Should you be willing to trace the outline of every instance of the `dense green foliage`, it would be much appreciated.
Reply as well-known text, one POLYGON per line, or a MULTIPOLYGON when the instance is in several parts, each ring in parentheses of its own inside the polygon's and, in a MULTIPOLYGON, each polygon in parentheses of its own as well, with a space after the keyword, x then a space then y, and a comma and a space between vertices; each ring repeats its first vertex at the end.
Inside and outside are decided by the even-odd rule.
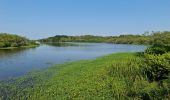
POLYGON ((0 48, 16 47, 28 46, 33 45, 37 45, 35 42, 35 41, 28 40, 27 38, 16 35, 4 33, 0 33, 0 48))
MULTIPOLYGON (((158 81, 160 83, 162 80, 167 79, 169 78, 170 72, 170 45, 169 41, 170 39, 167 35, 167 37, 163 37, 159 34, 156 34, 156 38, 152 39, 154 40, 154 43, 150 48, 146 49, 143 56, 144 60, 142 64, 143 64, 142 66, 144 70, 143 71, 146 75, 150 81, 158 81)), ((166 33, 168 35, 170 35, 170 34, 166 33)))
POLYGON ((150 44, 159 43, 166 44, 170 44, 170 41, 167 40, 170 40, 170 32, 166 32, 166 31, 164 32, 158 32, 146 33, 142 35, 128 35, 112 36, 105 36, 107 37, 97 36, 88 35, 80 36, 72 36, 58 35, 44 39, 38 40, 41 42, 103 42, 108 43, 125 44, 150 44))
POLYGON ((153 40, 155 41, 153 45, 154 46, 152 46, 146 50, 141 58, 142 59, 140 65, 141 72, 143 73, 143 76, 147 76, 146 77, 150 83, 152 83, 156 82, 157 83, 157 87, 159 87, 159 90, 153 91, 151 92, 155 93, 149 97, 149 98, 160 95, 159 96, 159 99, 170 99, 170 49, 169 40, 165 40, 167 37, 164 38, 159 35, 157 35, 158 37, 156 38, 153 40), (162 37, 158 40, 157 40, 158 38, 159 37, 162 37))
POLYGON ((166 54, 158 55, 145 54, 144 57, 145 58, 143 63, 142 64, 143 69, 144 67, 144 71, 143 71, 147 76, 150 81, 160 81, 168 78, 169 77, 170 69, 170 53, 164 53, 166 54))

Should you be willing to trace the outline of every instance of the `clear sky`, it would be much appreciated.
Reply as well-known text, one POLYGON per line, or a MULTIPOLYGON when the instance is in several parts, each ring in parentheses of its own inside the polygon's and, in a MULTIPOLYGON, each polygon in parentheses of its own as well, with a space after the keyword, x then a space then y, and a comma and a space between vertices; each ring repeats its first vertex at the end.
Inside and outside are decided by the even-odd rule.
POLYGON ((170 0, 0 0, 0 32, 14 33, 25 36, 29 38, 35 39, 44 37, 53 36, 58 34, 71 35, 82 35, 86 34, 97 35, 117 35, 130 33, 131 34, 136 34, 140 33, 141 34, 146 31, 170 31, 170 0))

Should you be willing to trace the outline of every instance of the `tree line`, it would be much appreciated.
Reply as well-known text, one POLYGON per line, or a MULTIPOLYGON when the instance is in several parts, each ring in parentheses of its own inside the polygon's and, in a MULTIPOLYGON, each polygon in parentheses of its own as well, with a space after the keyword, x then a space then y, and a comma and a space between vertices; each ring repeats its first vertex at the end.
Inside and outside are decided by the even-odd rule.
POLYGON ((140 35, 133 35, 129 34, 129 35, 111 36, 95 36, 91 35, 75 36, 60 35, 56 35, 56 36, 43 39, 38 40, 41 42, 90 42, 103 43, 101 42, 107 43, 124 44, 148 44, 150 45, 156 42, 160 42, 161 40, 161 42, 170 43, 170 41, 167 40, 170 40, 170 32, 166 31, 162 32, 153 32, 149 33, 145 32, 144 34, 140 35))

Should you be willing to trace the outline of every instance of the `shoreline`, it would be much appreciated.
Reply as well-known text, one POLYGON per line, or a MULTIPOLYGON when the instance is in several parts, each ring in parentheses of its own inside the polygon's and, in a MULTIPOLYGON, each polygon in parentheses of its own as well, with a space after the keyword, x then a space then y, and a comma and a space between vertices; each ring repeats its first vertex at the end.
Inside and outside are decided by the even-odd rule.
POLYGON ((0 48, 0 50, 8 50, 13 49, 26 48, 32 48, 40 46, 38 45, 30 45, 28 46, 15 47, 10 47, 0 48))

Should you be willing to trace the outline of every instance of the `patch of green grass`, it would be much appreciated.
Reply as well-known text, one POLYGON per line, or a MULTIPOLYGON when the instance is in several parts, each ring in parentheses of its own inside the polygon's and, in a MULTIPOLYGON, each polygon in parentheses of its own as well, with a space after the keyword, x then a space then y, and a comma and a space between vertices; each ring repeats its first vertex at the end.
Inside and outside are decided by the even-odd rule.
POLYGON ((71 99, 86 100, 112 100, 114 99, 119 100, 138 99, 157 99, 158 96, 153 93, 156 91, 160 92, 159 88, 155 82, 149 83, 146 78, 142 76, 138 63, 140 60, 140 58, 136 56, 136 53, 118 53, 112 54, 107 56, 101 57, 94 60, 86 60, 74 62, 70 62, 58 65, 56 65, 45 70, 30 73, 30 74, 20 78, 8 82, 8 84, 5 82, 0 84, 0 97, 3 99, 15 99, 48 100, 62 100, 66 99, 73 100, 71 99), (149 98, 151 96, 154 98, 149 98))

